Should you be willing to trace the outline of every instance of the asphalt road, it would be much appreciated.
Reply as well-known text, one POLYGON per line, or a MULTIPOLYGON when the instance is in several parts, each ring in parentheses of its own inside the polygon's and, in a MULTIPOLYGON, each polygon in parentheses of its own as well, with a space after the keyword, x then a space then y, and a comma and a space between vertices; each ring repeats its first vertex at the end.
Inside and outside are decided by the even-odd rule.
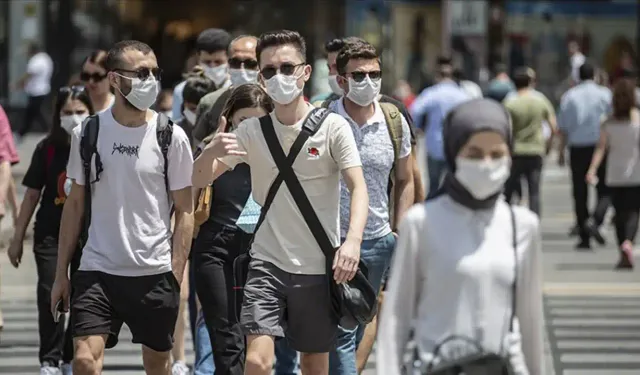
MULTIPOLYGON (((567 170, 554 165, 552 156, 545 167, 542 192, 543 196, 542 230, 543 234, 545 307, 546 324, 549 341, 546 375, 623 375, 640 373, 640 272, 621 272, 612 270, 618 256, 613 245, 598 247, 588 252, 574 250, 575 239, 568 238, 567 233, 573 222, 571 194, 567 170)), ((38 371, 37 355, 38 345, 35 300, 35 265, 27 244, 23 265, 17 271, 10 266, 5 255, 0 253, 0 302, 5 318, 5 328, 0 334, 0 374, 32 374, 38 371)), ((130 333, 124 329, 118 346, 106 353, 104 374, 143 374, 139 346, 130 343, 130 333)), ((16 178, 24 173, 37 138, 30 138, 19 148, 23 162, 15 168, 16 178)), ((373 354, 364 375, 375 375, 375 358, 373 354)), ((11 233, 6 221, 0 227, 5 238, 11 233)), ((610 244, 614 241, 613 232, 607 227, 604 232, 610 244)), ((188 359, 193 360, 191 341, 187 340, 188 359)))

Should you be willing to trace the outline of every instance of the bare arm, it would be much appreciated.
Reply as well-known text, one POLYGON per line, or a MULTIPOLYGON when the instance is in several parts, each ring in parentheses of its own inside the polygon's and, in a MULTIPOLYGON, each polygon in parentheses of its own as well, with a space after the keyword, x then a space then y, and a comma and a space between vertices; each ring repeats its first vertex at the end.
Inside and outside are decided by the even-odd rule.
POLYGON ((18 202, 17 191, 14 178, 12 177, 10 178, 7 194, 7 198, 12 211, 13 220, 15 225, 16 227, 20 211, 20 207, 18 206, 18 202))
POLYGON ((193 212, 194 214, 194 207, 192 187, 186 187, 186 188, 171 192, 175 208, 175 227, 173 235, 172 269, 179 283, 182 283, 186 262, 188 258, 193 235, 194 223, 193 212))
POLYGON ((23 199, 18 216, 15 222, 15 229, 14 236, 12 241, 15 242, 17 241, 22 242, 26 233, 29 224, 37 206, 41 195, 41 191, 32 188, 28 188, 23 199))
POLYGON ((395 168, 395 200, 394 204, 395 210, 394 215, 394 219, 392 223, 392 229, 396 230, 398 224, 407 210, 413 205, 414 201, 413 157, 410 153, 407 157, 398 160, 398 162, 395 168))
POLYGON ((413 170, 414 195, 414 203, 418 203, 423 202, 426 198, 425 188, 423 184, 422 177, 417 157, 417 148, 413 146, 411 156, 412 159, 411 162, 413 170))
POLYGON ((83 218, 85 211, 84 203, 85 195, 85 187, 73 181, 70 193, 65 202, 61 219, 58 247, 58 256, 57 263, 56 278, 62 277, 67 278, 68 267, 75 251, 78 245, 78 239, 81 231, 83 218))
POLYGON ((206 149, 194 162, 194 169, 192 183, 195 188, 203 188, 212 182, 231 168, 219 161, 213 152, 206 152, 206 149))

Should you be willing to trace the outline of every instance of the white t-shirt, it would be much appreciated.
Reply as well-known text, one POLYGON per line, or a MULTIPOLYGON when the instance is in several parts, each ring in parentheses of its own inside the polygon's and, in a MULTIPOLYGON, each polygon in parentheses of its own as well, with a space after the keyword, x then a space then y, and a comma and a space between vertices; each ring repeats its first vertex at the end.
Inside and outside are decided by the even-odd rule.
POLYGON ((53 71, 53 62, 47 53, 43 52, 39 52, 30 58, 28 61, 26 70, 30 77, 25 86, 25 92, 30 96, 41 96, 48 95, 51 90, 50 82, 53 71))
POLYGON ((576 83, 580 82, 579 75, 579 70, 581 66, 585 63, 586 59, 584 55, 580 52, 576 53, 570 57, 571 73, 571 77, 575 83, 576 83))
MULTIPOLYGON (((92 184, 93 190, 89 236, 82 255, 80 270, 100 271, 109 274, 123 276, 141 276, 163 273, 171 270, 171 247, 170 200, 165 186, 163 156, 156 137, 157 114, 145 125, 136 128, 126 127, 116 122, 110 110, 99 114, 100 126, 97 147, 103 166, 99 181, 92 184)), ((190 144, 184 131, 178 126, 174 126, 172 141, 167 155, 168 163, 168 178, 170 190, 175 191, 191 186, 193 160, 190 144)), ((73 129, 67 175, 79 185, 85 185, 83 168, 79 147, 83 126, 73 129)), ((95 180, 95 165, 92 161, 92 181, 95 180)))
MULTIPOLYGON (((339 232, 340 171, 353 167, 360 167, 361 163, 355 140, 349 124, 343 117, 332 113, 326 118, 318 132, 308 139, 293 164, 293 168, 312 205, 333 245, 337 247, 340 243, 339 232)), ((257 232, 250 252, 254 258, 269 262, 288 273, 303 274, 325 274, 325 257, 309 229, 285 183, 280 187, 262 225, 257 232)), ((262 206, 272 182, 279 173, 263 135, 258 118, 251 118, 242 122, 235 131, 240 149, 246 152, 246 156, 228 156, 219 161, 232 168, 241 163, 248 163, 251 169, 252 193, 256 202, 262 206)), ((291 126, 283 125, 272 111, 271 116, 276 133, 286 155, 301 131, 303 120, 291 126)), ((309 111, 315 108, 309 104, 309 111)))

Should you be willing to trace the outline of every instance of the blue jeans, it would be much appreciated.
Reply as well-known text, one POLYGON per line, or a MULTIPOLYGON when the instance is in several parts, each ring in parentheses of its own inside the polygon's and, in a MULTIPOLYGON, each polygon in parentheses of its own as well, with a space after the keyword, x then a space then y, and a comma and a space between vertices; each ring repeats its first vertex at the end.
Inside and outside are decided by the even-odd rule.
POLYGON ((215 373, 215 367, 213 359, 213 353, 209 334, 201 311, 200 310, 196 323, 195 352, 194 375, 211 375, 215 373))
MULTIPOLYGON (((389 234, 381 238, 363 241, 361 247, 361 258, 368 269, 368 278, 374 289, 379 291, 384 273, 389 266, 396 243, 396 238, 391 232, 389 234)), ((329 364, 329 375, 357 375, 356 362, 356 349, 363 337, 365 326, 359 326, 352 330, 347 330, 339 327, 339 331, 336 344, 336 349, 330 353, 329 364)))
POLYGON ((275 354, 276 358, 275 367, 275 375, 298 375, 298 353, 289 346, 285 337, 276 341, 275 346, 275 354))
POLYGON ((445 161, 433 158, 429 156, 427 158, 427 167, 428 171, 429 185, 427 199, 431 198, 437 191, 440 186, 442 179, 444 175, 447 171, 447 165, 445 161))

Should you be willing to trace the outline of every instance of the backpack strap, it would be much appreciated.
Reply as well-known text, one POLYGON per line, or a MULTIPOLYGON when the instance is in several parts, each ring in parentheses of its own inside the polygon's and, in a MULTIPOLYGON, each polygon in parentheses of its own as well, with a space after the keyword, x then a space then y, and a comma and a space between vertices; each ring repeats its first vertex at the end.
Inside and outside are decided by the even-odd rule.
POLYGON ((398 225, 395 222, 395 191, 394 187, 395 183, 395 168, 399 159, 403 134, 402 121, 401 113, 396 106, 390 103, 380 102, 381 109, 384 115, 390 138, 392 143, 394 154, 394 162, 390 172, 387 192, 389 197, 389 214, 390 222, 393 229, 398 225))
POLYGON ((165 183, 167 194, 171 191, 169 190, 168 171, 168 152, 171 144, 173 133, 173 123, 165 114, 157 112, 157 126, 156 133, 158 144, 161 150, 163 156, 164 164, 164 175, 165 183))
POLYGON ((80 143, 80 154, 83 166, 84 176, 85 198, 84 213, 85 211, 84 226, 84 235, 87 236, 90 224, 91 214, 92 189, 91 184, 98 181, 102 169, 102 165, 99 154, 97 150, 97 144, 100 124, 98 115, 92 115, 86 122, 83 128, 80 143), (91 181, 91 165, 95 155, 96 177, 95 181, 91 181))

